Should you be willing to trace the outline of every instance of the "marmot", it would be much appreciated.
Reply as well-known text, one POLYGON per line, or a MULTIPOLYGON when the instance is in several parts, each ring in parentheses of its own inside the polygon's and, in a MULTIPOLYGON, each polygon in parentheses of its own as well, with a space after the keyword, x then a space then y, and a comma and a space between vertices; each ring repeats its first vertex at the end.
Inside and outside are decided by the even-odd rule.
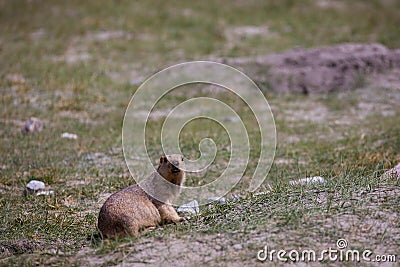
POLYGON ((101 208, 98 219, 98 228, 104 238, 114 238, 128 235, 133 236, 137 236, 140 230, 147 227, 154 227, 162 223, 177 223, 186 219, 179 216, 171 204, 179 196, 180 190, 180 186, 184 184, 185 177, 183 156, 176 154, 173 155, 161 156, 157 172, 153 172, 150 176, 145 179, 138 184, 132 185, 115 193, 108 198, 101 208))

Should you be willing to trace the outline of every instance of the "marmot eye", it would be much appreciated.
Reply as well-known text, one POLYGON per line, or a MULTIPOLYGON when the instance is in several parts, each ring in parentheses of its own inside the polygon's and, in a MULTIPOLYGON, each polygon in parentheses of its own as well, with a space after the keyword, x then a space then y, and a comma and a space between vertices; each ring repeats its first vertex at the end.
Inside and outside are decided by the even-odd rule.
POLYGON ((182 162, 184 160, 182 156, 181 159, 182 162))

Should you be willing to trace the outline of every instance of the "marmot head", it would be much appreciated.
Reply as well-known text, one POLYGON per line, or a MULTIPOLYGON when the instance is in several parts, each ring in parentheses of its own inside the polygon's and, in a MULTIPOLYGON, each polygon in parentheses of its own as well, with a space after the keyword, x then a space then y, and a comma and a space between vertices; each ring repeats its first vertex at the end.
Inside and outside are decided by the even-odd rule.
POLYGON ((157 171, 168 181, 177 185, 181 185, 183 182, 185 177, 184 168, 184 159, 182 155, 178 154, 174 154, 170 155, 162 156, 161 155, 159 165, 157 171))

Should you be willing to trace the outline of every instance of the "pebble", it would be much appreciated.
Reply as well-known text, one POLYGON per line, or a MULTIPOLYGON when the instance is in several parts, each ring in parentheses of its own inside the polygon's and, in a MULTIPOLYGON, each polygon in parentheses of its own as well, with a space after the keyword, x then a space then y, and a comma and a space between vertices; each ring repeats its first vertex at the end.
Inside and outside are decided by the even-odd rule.
POLYGON ((322 184, 326 182, 324 178, 320 176, 315 176, 313 177, 308 177, 297 180, 295 180, 289 181, 289 184, 292 185, 310 185, 320 183, 322 184))
POLYGON ((43 195, 50 195, 54 194, 54 191, 52 190, 45 190, 45 183, 41 181, 36 180, 32 180, 26 185, 26 189, 24 191, 24 195, 30 194, 34 194, 38 196, 43 195))
POLYGON ((65 253, 57 249, 51 248, 53 249, 49 249, 48 252, 49 254, 56 255, 65 255, 65 253))
POLYGON ((186 213, 195 214, 199 214, 199 205, 197 201, 195 200, 194 200, 180 206, 177 210, 180 213, 186 213))
POLYGON ((45 188, 45 183, 41 181, 35 180, 31 180, 26 186, 26 188, 28 191, 35 192, 40 190, 44 190, 45 188))
POLYGON ((230 201, 235 202, 239 200, 244 198, 244 196, 237 195, 233 195, 230 199, 230 201))
POLYGON ((26 121, 22 130, 22 132, 27 133, 41 132, 43 128, 43 124, 41 120, 37 118, 33 117, 30 118, 30 119, 26 121))
POLYGON ((63 134, 62 132, 61 138, 72 139, 76 140, 77 138, 78 140, 78 136, 77 135, 72 133, 64 132, 63 134))
POLYGON ((37 196, 44 195, 53 195, 54 193, 54 191, 52 190, 39 190, 36 194, 37 196))
POLYGON ((224 204, 226 203, 226 198, 224 197, 210 197, 212 198, 208 198, 208 202, 210 203, 214 203, 215 201, 215 203, 224 204))

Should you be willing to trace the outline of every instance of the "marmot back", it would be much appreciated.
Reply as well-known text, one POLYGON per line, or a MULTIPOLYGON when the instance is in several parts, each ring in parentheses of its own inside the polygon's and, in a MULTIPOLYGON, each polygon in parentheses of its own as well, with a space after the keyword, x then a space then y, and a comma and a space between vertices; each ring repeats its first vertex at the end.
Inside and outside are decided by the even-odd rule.
POLYGON ((170 203, 178 197, 180 192, 180 186, 183 185, 185 177, 183 156, 177 154, 160 157, 160 162, 157 171, 153 173, 145 179, 143 183, 133 185, 119 191, 110 196, 103 205, 100 211, 98 219, 98 227, 101 233, 104 238, 113 238, 128 235, 137 236, 140 230, 147 227, 154 227, 162 223, 167 223, 171 222, 176 223, 185 219, 177 214, 175 210, 170 203), (165 180, 173 184, 166 183, 165 180))

